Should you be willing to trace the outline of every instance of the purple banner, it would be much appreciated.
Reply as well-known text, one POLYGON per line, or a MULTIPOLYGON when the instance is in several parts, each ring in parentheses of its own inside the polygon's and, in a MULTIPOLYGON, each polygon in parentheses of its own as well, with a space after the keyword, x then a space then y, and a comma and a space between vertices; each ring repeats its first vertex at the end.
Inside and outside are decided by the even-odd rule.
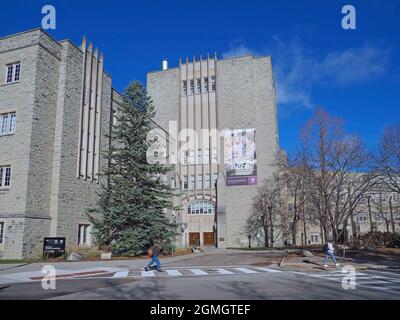
POLYGON ((228 177, 227 180, 227 185, 229 186, 233 186, 252 185, 257 185, 257 176, 249 176, 241 177, 235 176, 237 177, 228 177))

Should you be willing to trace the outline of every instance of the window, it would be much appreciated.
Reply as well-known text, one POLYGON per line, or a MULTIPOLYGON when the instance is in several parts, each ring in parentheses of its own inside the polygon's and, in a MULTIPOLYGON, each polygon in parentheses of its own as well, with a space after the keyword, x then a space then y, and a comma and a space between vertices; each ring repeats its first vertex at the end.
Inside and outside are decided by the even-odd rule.
POLYGON ((215 92, 216 88, 216 85, 215 76, 212 76, 211 79, 211 91, 214 92, 215 92))
POLYGON ((18 82, 20 80, 21 66, 20 62, 15 63, 6 65, 6 82, 7 84, 10 83, 18 82))
POLYGON ((203 79, 203 92, 208 92, 208 86, 209 88, 208 82, 208 78, 206 77, 204 78, 203 79))
POLYGON ((192 80, 194 79, 190 80, 190 94, 193 94, 194 92, 194 80, 192 80))
POLYGON ((79 224, 78 229, 78 245, 83 246, 90 246, 91 244, 90 229, 90 225, 88 224, 79 224))
POLYGON ((9 113, 1 114, 0 117, 0 135, 4 135, 11 134, 15 133, 15 126, 16 114, 14 111, 13 113, 9 113))
POLYGON ((194 201, 196 202, 192 202, 188 207, 188 214, 213 214, 214 212, 214 205, 212 202, 204 201, 194 201))
POLYGON ((196 176, 192 175, 190 177, 190 190, 194 190, 195 188, 195 177, 196 176))
POLYGON ((217 148, 214 147, 212 150, 212 162, 213 164, 217 164, 218 162, 217 152, 217 148))
POLYGON ((365 222, 369 219, 368 218, 367 214, 363 213, 359 213, 358 215, 357 213, 357 222, 365 222))
POLYGON ((319 243, 319 235, 317 234, 314 234, 310 235, 311 239, 311 243, 314 244, 319 243))
POLYGON ((3 244, 4 240, 3 241, 4 235, 4 222, 0 222, 0 244, 3 244))
POLYGON ((188 176, 186 175, 185 174, 184 179, 183 186, 184 190, 187 190, 188 188, 188 176))
POLYGON ((199 78, 197 79, 196 80, 196 87, 197 93, 201 93, 201 79, 199 78))
POLYGON ((198 158, 197 164, 203 164, 203 154, 202 149, 198 149, 197 160, 198 158))
POLYGON ((197 188, 198 190, 202 190, 203 186, 203 179, 202 175, 198 175, 197 184, 197 188))
POLYGON ((11 176, 11 167, 9 166, 3 166, 5 167, 0 167, 0 188, 7 188, 10 186, 11 176))
POLYGON ((186 81, 182 81, 182 93, 185 97, 187 94, 187 81, 185 80, 186 81))
POLYGON ((205 179, 206 177, 205 182, 205 189, 210 189, 210 181, 211 177, 210 174, 206 174, 205 179))
POLYGON ((294 207, 293 203, 288 203, 288 212, 292 212, 294 208, 294 207))

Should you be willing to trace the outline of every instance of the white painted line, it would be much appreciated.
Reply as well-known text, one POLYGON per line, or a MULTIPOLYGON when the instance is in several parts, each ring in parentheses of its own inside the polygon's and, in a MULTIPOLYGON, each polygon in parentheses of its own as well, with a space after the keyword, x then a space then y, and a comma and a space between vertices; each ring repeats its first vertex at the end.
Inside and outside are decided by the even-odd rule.
POLYGON ((113 278, 124 278, 128 276, 129 272, 128 270, 126 271, 122 271, 116 272, 113 276, 113 278))
POLYGON ((234 274, 234 273, 225 269, 221 268, 216 268, 218 269, 213 269, 220 274, 234 274))
POLYGON ((267 272, 277 273, 282 271, 280 271, 275 269, 265 268, 260 267, 256 267, 255 269, 267 272))
POLYGON ((153 277, 155 276, 154 271, 142 271, 141 274, 142 277, 153 277))
POLYGON ((170 276, 181 276, 184 275, 177 270, 165 270, 168 274, 170 276))
POLYGON ((235 270, 245 273, 249 274, 260 273, 258 272, 257 271, 245 268, 234 268, 235 270))
POLYGON ((200 269, 190 269, 191 272, 195 275, 208 275, 208 273, 200 269))

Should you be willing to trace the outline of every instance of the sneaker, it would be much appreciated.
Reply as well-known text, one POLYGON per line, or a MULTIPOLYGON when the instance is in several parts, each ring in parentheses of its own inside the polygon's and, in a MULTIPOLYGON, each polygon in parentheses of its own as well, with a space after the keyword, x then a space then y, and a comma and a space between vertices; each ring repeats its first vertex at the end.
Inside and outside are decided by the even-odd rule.
POLYGON ((149 271, 149 268, 147 266, 143 269, 147 272, 149 271))
POLYGON ((164 271, 160 268, 155 269, 159 272, 163 272, 164 271))
POLYGON ((336 263, 336 267, 340 266, 340 264, 338 263, 336 263))
POLYGON ((329 266, 326 264, 323 266, 326 268, 329 266))

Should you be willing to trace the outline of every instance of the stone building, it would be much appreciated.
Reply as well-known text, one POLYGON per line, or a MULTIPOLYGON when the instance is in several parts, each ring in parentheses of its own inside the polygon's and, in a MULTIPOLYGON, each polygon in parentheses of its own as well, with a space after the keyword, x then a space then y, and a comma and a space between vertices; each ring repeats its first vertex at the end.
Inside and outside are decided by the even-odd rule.
MULTIPOLYGON (((276 103, 275 89, 271 58, 246 56, 219 60, 216 55, 212 57, 181 61, 178 67, 168 69, 166 61, 162 70, 149 73, 147 77, 147 87, 156 110, 156 122, 169 131, 170 137, 174 137, 174 145, 169 146, 169 163, 175 164, 177 187, 182 192, 178 202, 182 209, 177 216, 182 233, 178 243, 183 246, 196 245, 215 245, 219 247, 240 247, 248 245, 248 238, 244 231, 245 221, 251 211, 251 205, 258 187, 264 179, 271 178, 276 170, 276 156, 279 150, 276 103)), ((282 241, 278 240, 275 244, 279 246, 282 241)))
POLYGON ((112 79, 103 69, 103 57, 91 44, 87 45, 85 40, 80 48, 67 40, 56 41, 43 31, 38 29, 0 38, 0 124, 0 259, 13 259, 34 258, 41 255, 44 237, 50 236, 65 237, 67 246, 77 245, 90 246, 92 241, 90 234, 91 227, 85 212, 86 208, 94 205, 96 200, 96 191, 99 187, 98 174, 106 163, 101 156, 101 151, 108 148, 109 142, 104 136, 109 130, 112 106, 118 98, 118 93, 112 89, 112 79))

